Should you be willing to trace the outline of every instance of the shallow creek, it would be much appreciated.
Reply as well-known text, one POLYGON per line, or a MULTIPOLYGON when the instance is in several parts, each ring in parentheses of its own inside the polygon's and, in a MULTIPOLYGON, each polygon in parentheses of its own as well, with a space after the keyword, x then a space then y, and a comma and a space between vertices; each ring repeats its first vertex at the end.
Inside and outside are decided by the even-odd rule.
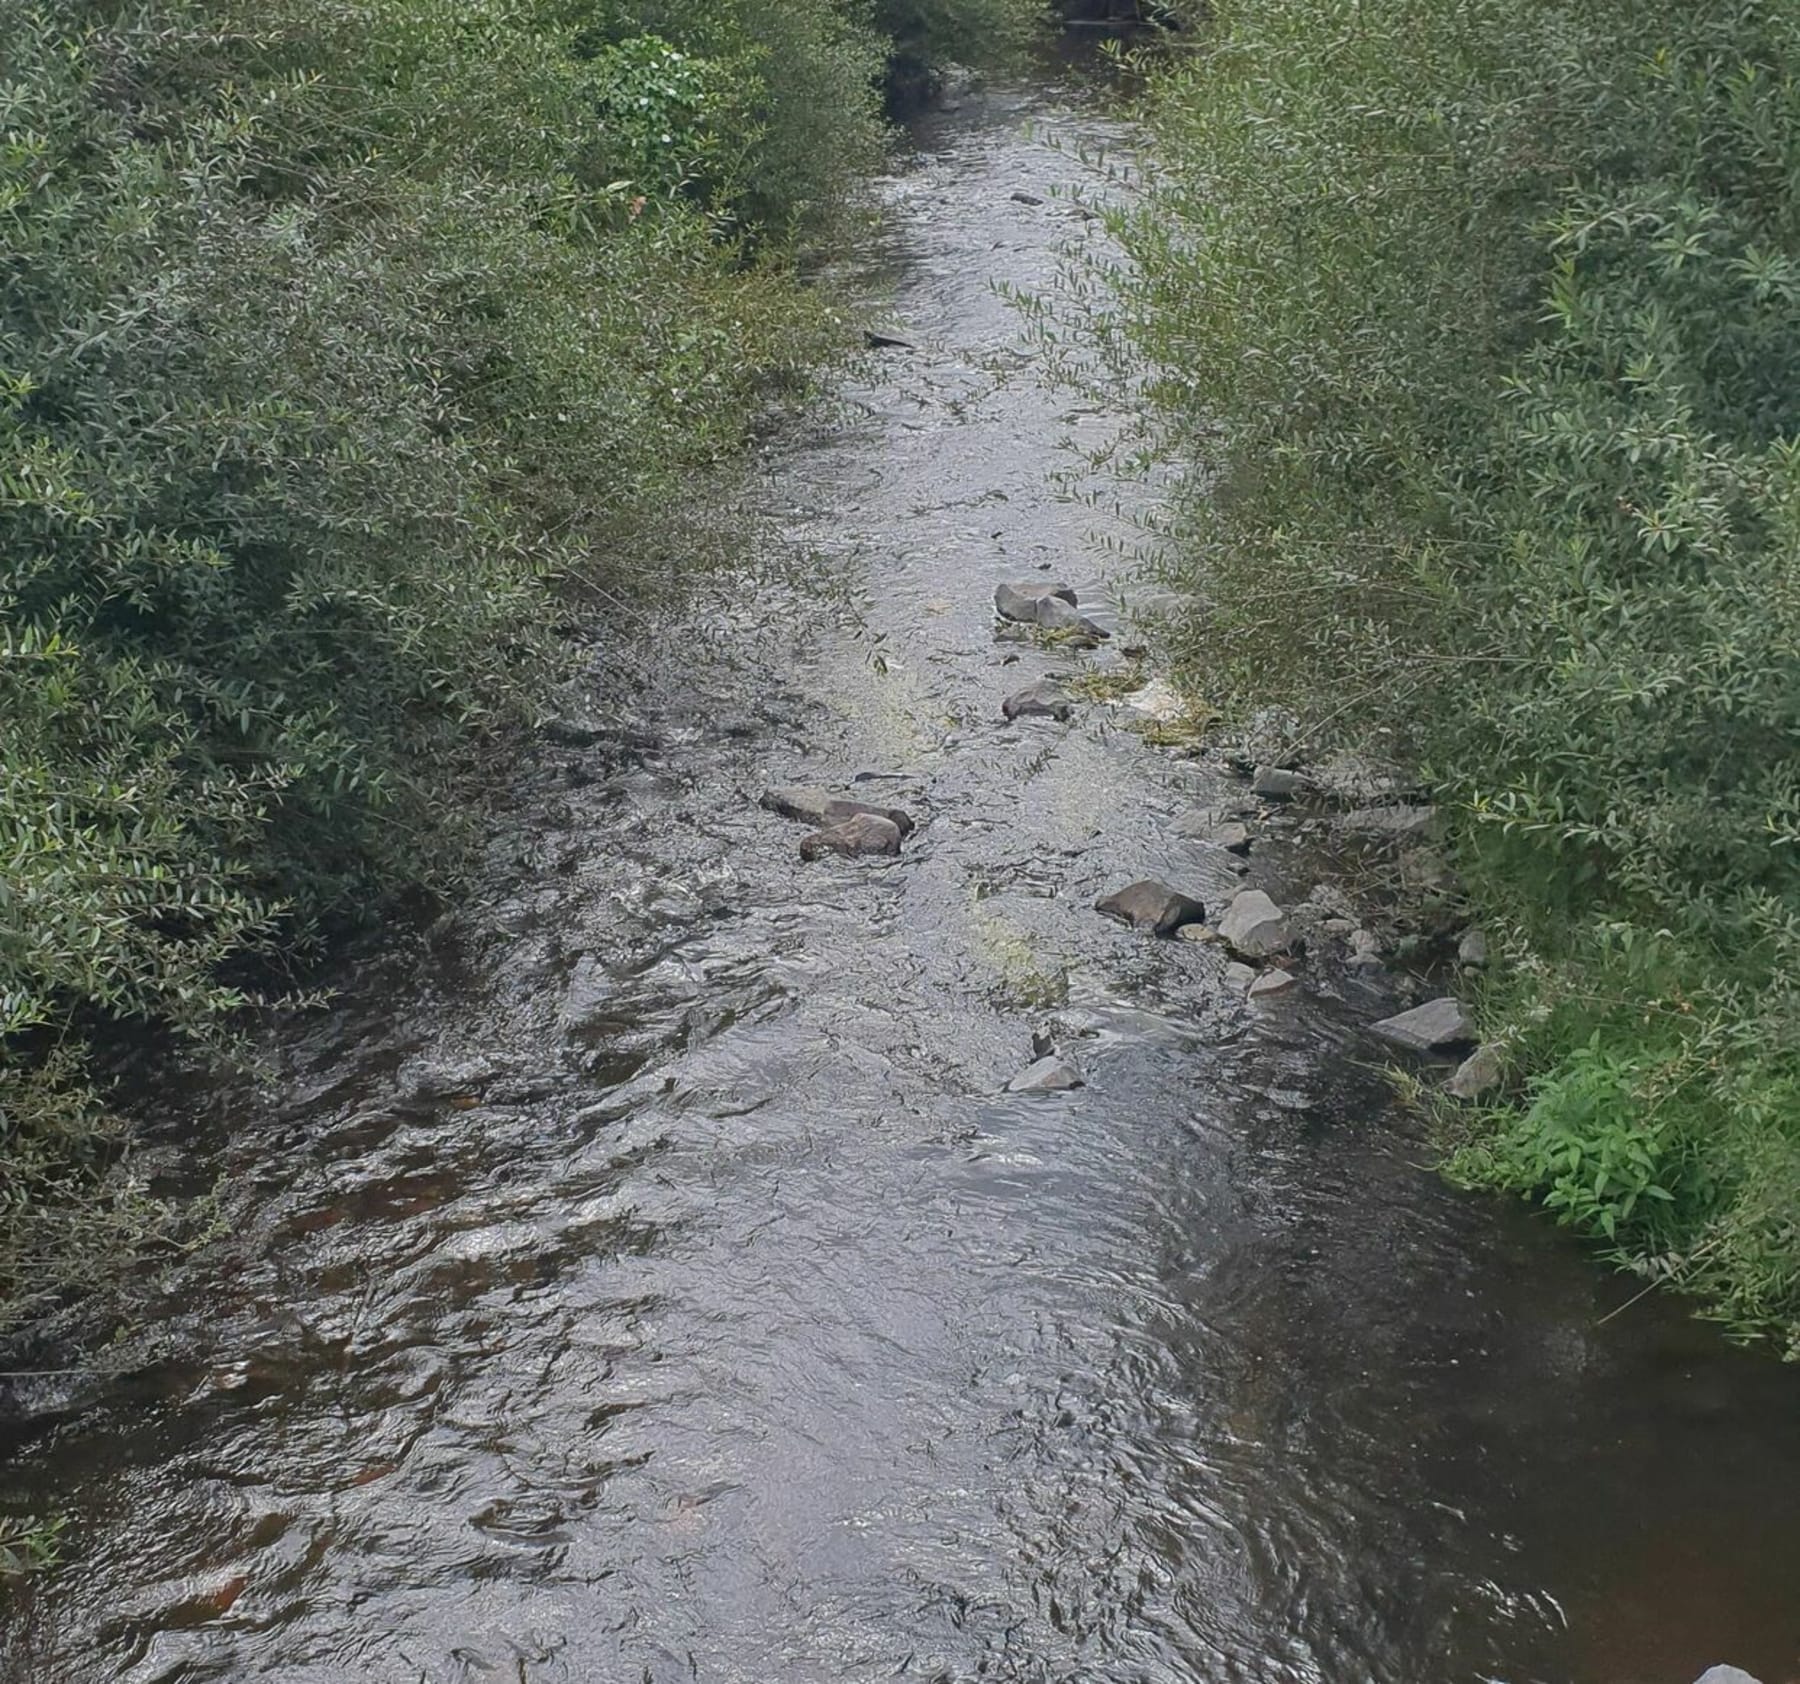
MULTIPOLYGON (((1170 821, 1244 790, 1135 738, 1103 703, 1059 724, 1000 721, 1003 694, 1089 658, 995 640, 992 587, 1050 566, 1094 605, 1113 603, 1095 511, 1051 485, 1065 445, 1101 443, 1119 419, 1046 384, 996 283, 1054 286, 1060 247, 1105 236, 1057 191, 1106 122, 1047 89, 980 95, 923 125, 867 270, 913 347, 871 355, 843 399, 768 449, 761 497, 787 536, 859 583, 855 611, 744 620, 714 651, 671 655, 614 730, 525 766, 478 893, 430 931, 397 933, 355 962, 335 1007, 273 1036, 274 1082, 175 1097, 185 1128, 215 1138, 233 1232, 167 1291, 157 1362, 83 1410, 48 1416, 10 1457, 11 1490, 72 1518, 73 1564, 51 1583, 18 1675, 85 1684, 177 1681, 846 1684, 885 1679, 1077 1684, 1682 1684, 1727 1657, 1776 1684, 1800 1672, 1800 1374, 1731 1351, 1672 1304, 1633 1294, 1529 1212, 1449 1191, 1386 1100, 1358 1027, 1393 1006, 1382 985, 1317 971, 1299 992, 1253 1008, 1227 988, 1215 948, 1137 935, 1094 915, 1098 894, 1158 875, 1216 905, 1237 879, 1170 821), (799 828, 756 806, 769 783, 851 783, 921 820, 901 859, 798 863, 799 828), (1089 1085, 1047 1098, 1003 1094, 1047 1026, 1089 1085)), ((1254 882, 1303 896, 1305 859, 1275 846, 1256 857, 1254 882)))

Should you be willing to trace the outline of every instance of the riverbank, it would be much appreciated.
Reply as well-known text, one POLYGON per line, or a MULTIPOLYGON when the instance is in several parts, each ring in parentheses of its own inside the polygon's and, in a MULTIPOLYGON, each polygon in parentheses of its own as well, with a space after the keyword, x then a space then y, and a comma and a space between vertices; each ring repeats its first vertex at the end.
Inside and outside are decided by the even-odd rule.
MULTIPOLYGON (((1147 445, 1184 474, 1185 492, 1153 536, 1162 576, 1181 594, 1166 629, 1179 683, 1214 714, 1264 720, 1265 760, 1304 773, 1341 752, 1422 771, 1442 826, 1438 876, 1458 879, 1490 962, 1467 970, 1493 1080, 1476 1101, 1439 1109, 1451 1171, 1465 1183, 1526 1194, 1644 1279, 1688 1293, 1734 1334, 1800 1356, 1800 856, 1793 649, 1800 635, 1794 483, 1793 162, 1800 157, 1800 31, 1763 9, 1726 17, 1646 0, 1572 23, 1562 9, 1417 0, 1384 13, 1257 0, 1210 21, 1196 6, 1184 51, 1146 62, 1152 180, 1116 227, 1129 253, 1071 319, 1145 400, 1147 445)), ((1448 963, 1462 932, 1444 929, 1436 956, 1448 963)))

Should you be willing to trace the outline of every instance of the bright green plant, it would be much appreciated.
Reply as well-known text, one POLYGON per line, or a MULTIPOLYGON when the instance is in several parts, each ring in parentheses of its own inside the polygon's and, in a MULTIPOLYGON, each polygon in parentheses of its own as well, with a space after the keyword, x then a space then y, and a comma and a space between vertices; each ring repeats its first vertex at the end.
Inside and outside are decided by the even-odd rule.
POLYGON ((875 83, 884 52, 863 11, 828 0, 260 0, 0 1, 0 1302, 0 1320, 99 1274, 102 1254, 166 1231, 167 1214, 119 1165, 127 1132, 88 1089, 86 1043, 131 1023, 225 1051, 241 1007, 282 980, 331 926, 455 870, 473 816, 461 776, 486 740, 526 721, 564 665, 550 629, 569 591, 643 600, 680 585, 641 561, 682 514, 694 476, 734 457, 764 415, 848 338, 829 296, 797 278, 799 256, 843 215, 881 140, 875 83))
POLYGON ((62 1560, 62 1536, 66 1528, 66 1516, 45 1520, 35 1516, 0 1516, 0 1582, 22 1580, 55 1567, 62 1560))
POLYGON ((1513 922, 1538 958, 1494 990, 1494 1020, 1540 1077, 1521 1110, 1498 1114, 1485 1179, 1545 1195, 1565 1218, 1630 1251, 1657 1249, 1738 1328, 1796 1339, 1800 1325, 1792 1193, 1799 1180, 1800 1007, 1800 336, 1794 259, 1800 202, 1800 13, 1772 2, 1696 8, 1659 0, 1574 9, 1539 0, 1223 0, 1192 21, 1195 47, 1150 75, 1153 164, 1148 194, 1116 221, 1132 261, 1113 275, 1116 312, 1089 325, 1117 374, 1146 359, 1150 443, 1195 465, 1159 563, 1193 603, 1169 628, 1171 650, 1191 686, 1230 711, 1277 700, 1298 712, 1309 744, 1375 745, 1421 762, 1460 821, 1465 873, 1494 918, 1513 922))

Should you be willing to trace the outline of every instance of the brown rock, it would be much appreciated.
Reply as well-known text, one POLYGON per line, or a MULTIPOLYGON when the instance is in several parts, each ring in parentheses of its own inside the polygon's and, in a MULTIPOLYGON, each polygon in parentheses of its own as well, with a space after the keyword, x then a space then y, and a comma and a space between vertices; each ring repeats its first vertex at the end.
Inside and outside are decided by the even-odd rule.
POLYGON ((1205 914, 1200 902, 1155 880, 1143 880, 1096 901, 1096 910, 1139 929, 1147 929, 1160 936, 1171 936, 1184 926, 1203 922, 1205 914))
POLYGON ((817 831, 802 840, 800 852, 804 860, 814 861, 828 854, 848 856, 867 855, 898 855, 901 850, 902 832, 890 819, 871 813, 859 813, 835 825, 817 831))

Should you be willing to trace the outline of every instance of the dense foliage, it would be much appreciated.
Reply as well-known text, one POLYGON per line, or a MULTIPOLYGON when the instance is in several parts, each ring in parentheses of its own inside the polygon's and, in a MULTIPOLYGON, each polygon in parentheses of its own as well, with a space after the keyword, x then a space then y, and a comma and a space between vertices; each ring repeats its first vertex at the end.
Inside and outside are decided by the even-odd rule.
POLYGON ((1203 467, 1179 512, 1170 568, 1196 601, 1174 635, 1190 683, 1227 708, 1275 700, 1298 711, 1310 740, 1399 745, 1427 769, 1457 819, 1468 881, 1513 936, 1485 1007, 1524 1092, 1483 1114, 1452 1167, 1470 1180, 1531 1191, 1638 1267, 1702 1292, 1731 1324, 1800 1345, 1800 219, 1800 10, 1776 0, 1698 6, 1653 0, 1574 8, 1535 0, 1224 0, 1195 22, 1194 49, 1152 79, 1156 171, 1124 231, 1137 267, 1120 275, 1116 351, 1152 362, 1151 406, 1163 446, 1203 467))
MULTIPOLYGON (((480 736, 525 717, 557 667, 553 594, 566 585, 641 593, 626 535, 667 518, 695 471, 732 452, 766 404, 842 343, 843 325, 794 262, 836 228, 882 142, 877 86, 886 51, 868 0, 0 0, 0 1287, 17 1311, 68 1275, 88 1236, 103 1254, 155 1213, 105 1176, 115 1134, 85 1088, 85 1047, 120 1022, 150 1023, 216 1044, 250 984, 322 925, 444 870, 454 774, 480 736)), ((893 19, 922 38, 1031 8, 1021 0, 971 0, 893 19)))

